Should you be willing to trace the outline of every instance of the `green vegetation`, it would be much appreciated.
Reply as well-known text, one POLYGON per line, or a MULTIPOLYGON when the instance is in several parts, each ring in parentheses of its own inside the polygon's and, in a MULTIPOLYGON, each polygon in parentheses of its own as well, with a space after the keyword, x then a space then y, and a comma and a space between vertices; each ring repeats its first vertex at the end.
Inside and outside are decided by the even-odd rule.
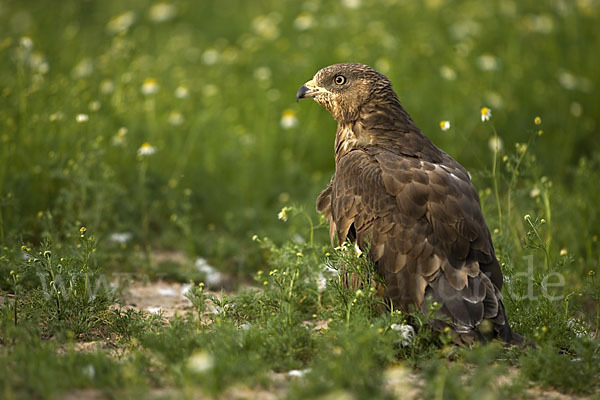
POLYGON ((0 1, 0 259, 0 398, 59 398, 70 395, 142 398, 254 397, 313 398, 501 398, 546 397, 555 390, 568 395, 598 395, 600 378, 600 189, 598 62, 600 7, 595 1, 400 1, 386 0, 166 2, 128 1, 0 1), (505 348, 496 343, 457 349, 447 334, 432 332, 423 313, 406 315, 386 308, 372 286, 346 288, 337 273, 348 269, 370 281, 377 280, 368 261, 348 247, 330 248, 327 228, 314 210, 314 200, 333 172, 333 119, 316 104, 293 102, 296 89, 324 65, 345 61, 364 62, 388 75, 407 110, 427 135, 471 171, 505 276, 504 301, 515 330, 538 344, 534 349, 505 348), (160 281, 190 283, 188 308, 168 317, 122 300, 141 282, 149 286, 160 281), (482 106, 493 110, 490 121, 480 119, 482 106))

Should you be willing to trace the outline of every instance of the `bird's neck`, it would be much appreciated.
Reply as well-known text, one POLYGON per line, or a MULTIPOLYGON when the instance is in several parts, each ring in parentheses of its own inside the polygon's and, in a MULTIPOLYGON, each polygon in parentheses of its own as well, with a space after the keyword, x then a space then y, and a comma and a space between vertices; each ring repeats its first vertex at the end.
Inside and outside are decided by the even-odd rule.
POLYGON ((380 145, 390 151, 409 156, 430 159, 435 162, 440 156, 439 151, 420 130, 407 112, 403 108, 395 95, 376 101, 372 101, 363 106, 358 114, 358 118, 353 121, 338 121, 338 126, 335 143, 335 158, 336 162, 353 149, 364 147, 368 145, 380 145))

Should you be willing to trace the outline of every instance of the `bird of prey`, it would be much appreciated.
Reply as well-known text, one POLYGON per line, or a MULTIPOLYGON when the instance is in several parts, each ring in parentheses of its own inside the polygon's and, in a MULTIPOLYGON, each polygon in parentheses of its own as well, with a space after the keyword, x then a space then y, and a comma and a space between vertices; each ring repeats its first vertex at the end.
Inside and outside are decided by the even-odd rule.
POLYGON ((362 249, 369 249, 368 255, 385 283, 384 296, 397 308, 408 311, 412 304, 425 312, 430 304, 437 301, 441 308, 437 311, 442 317, 432 320, 432 326, 439 331, 448 327, 457 343, 468 344, 483 338, 486 331, 510 344, 523 344, 523 338, 511 330, 502 301, 501 291, 503 280, 489 230, 484 220, 478 195, 465 168, 436 146, 424 135, 401 105, 389 79, 368 66, 354 63, 334 64, 319 70, 312 79, 298 89, 296 99, 311 98, 328 110, 338 124, 335 140, 335 172, 327 188, 317 197, 317 209, 329 221, 332 244, 349 240, 362 249))

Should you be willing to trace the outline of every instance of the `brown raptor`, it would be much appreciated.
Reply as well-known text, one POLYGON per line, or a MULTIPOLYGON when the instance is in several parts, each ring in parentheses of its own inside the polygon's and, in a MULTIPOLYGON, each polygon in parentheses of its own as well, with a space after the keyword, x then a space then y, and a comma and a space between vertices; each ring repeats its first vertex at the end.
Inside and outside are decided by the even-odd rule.
POLYGON ((502 276, 489 231, 482 214, 479 197, 466 170, 450 156, 436 146, 422 133, 402 106, 388 78, 366 65, 351 63, 326 66, 298 90, 296 98, 312 98, 328 110, 338 124, 335 140, 335 173, 330 183, 317 199, 317 209, 329 221, 332 243, 350 240, 363 249, 369 248, 369 255, 385 283, 385 296, 398 308, 408 311, 410 304, 425 310, 428 300, 439 302, 441 318, 431 322, 436 329, 451 328, 456 340, 462 343, 471 343, 482 336, 482 321, 490 320, 494 335, 511 344, 523 344, 523 338, 510 329, 502 300, 502 276))

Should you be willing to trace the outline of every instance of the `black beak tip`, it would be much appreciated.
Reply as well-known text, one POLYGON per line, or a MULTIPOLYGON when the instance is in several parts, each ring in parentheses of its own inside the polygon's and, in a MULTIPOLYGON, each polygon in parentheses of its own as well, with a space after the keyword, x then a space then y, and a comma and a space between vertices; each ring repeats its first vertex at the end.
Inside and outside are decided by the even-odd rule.
POLYGON ((300 98, 305 98, 305 94, 310 90, 304 85, 298 89, 298 90, 296 94, 296 101, 298 102, 300 98))

